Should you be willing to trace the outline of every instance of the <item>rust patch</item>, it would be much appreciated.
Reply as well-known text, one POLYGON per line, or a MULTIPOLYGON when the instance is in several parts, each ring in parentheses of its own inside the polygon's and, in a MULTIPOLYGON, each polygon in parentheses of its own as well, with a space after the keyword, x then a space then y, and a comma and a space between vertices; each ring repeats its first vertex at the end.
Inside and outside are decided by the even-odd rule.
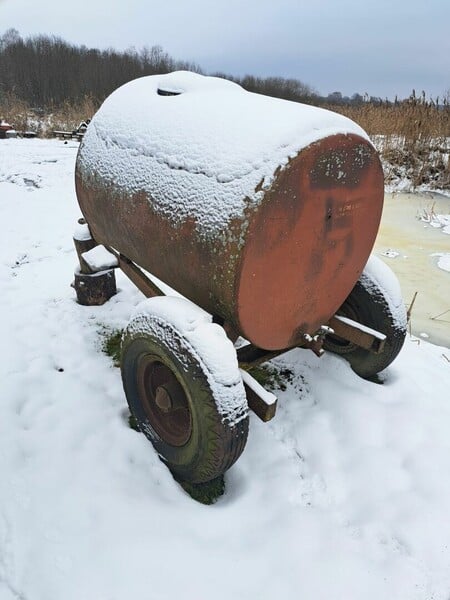
POLYGON ((239 257, 238 245, 240 222, 230 223, 227 240, 219 239, 213 241, 198 238, 195 218, 187 219, 184 223, 174 225, 152 209, 152 197, 143 192, 127 194, 112 186, 107 186, 94 178, 82 179, 81 174, 76 172, 76 188, 79 205, 96 240, 124 255, 209 312, 220 315, 227 321, 234 323, 234 299, 235 265, 239 257))
POLYGON ((251 219, 242 258, 238 294, 238 314, 240 329, 253 344, 269 350, 284 348, 299 344, 304 334, 314 334, 336 311, 351 291, 366 263, 374 242, 380 221, 384 194, 382 169, 376 153, 367 141, 355 135, 336 135, 313 144, 301 152, 280 175, 251 219))

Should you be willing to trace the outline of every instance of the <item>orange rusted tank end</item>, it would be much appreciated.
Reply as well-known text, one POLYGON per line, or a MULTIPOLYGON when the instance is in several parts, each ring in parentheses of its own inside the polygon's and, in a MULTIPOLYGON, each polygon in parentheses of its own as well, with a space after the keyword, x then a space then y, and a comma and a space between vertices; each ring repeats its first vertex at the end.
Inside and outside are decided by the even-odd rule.
POLYGON ((383 174, 378 155, 369 142, 358 136, 338 134, 321 140, 302 150, 278 176, 258 209, 251 214, 245 246, 241 258, 237 295, 237 315, 240 329, 244 336, 257 346, 270 350, 280 349, 299 345, 306 333, 313 334, 333 316, 349 294, 364 268, 376 238, 382 211, 384 192, 383 174))

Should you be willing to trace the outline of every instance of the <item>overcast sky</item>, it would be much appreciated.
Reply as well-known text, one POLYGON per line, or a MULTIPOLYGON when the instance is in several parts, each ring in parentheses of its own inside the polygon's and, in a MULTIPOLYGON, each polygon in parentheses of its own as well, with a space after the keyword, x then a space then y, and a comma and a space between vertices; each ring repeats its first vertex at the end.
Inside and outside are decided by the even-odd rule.
POLYGON ((413 88, 438 96, 450 89, 450 0, 246 0, 163 0, 156 2, 148 0, 0 0, 0 33, 13 26, 24 36, 38 33, 55 34, 73 43, 102 48, 111 47, 124 49, 130 46, 161 45, 173 58, 197 62, 206 72, 221 71, 236 75, 252 74, 262 76, 275 75, 298 78, 324 94, 337 90, 349 95, 355 92, 378 96, 408 96, 413 88))

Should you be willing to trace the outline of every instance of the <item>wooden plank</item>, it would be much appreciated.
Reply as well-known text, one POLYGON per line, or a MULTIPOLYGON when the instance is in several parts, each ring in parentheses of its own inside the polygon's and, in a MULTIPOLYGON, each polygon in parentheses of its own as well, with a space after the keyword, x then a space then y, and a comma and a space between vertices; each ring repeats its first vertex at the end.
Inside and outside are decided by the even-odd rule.
POLYGON ((91 238, 80 240, 73 238, 74 245, 76 250, 80 266, 81 272, 87 274, 91 273, 93 272, 89 266, 85 261, 83 257, 83 254, 94 248, 98 245, 96 241, 91 237, 91 238))
POLYGON ((65 139, 77 139, 75 140, 81 141, 85 133, 81 132, 72 132, 55 130, 54 132, 53 130, 53 135, 58 138, 65 139))
POLYGON ((276 415, 277 401, 277 397, 263 388, 247 371, 240 369, 240 371, 243 381, 249 407, 264 423, 272 419, 276 415))
POLYGON ((80 264, 82 272, 94 273, 118 267, 118 260, 117 256, 109 251, 102 245, 98 245, 82 253, 81 257, 83 262, 80 261, 80 264), (87 267, 88 271, 83 271, 83 264, 87 267))
POLYGON ((348 318, 337 315, 331 318, 328 325, 334 330, 335 335, 356 345, 377 354, 383 350, 386 338, 385 335, 348 318))

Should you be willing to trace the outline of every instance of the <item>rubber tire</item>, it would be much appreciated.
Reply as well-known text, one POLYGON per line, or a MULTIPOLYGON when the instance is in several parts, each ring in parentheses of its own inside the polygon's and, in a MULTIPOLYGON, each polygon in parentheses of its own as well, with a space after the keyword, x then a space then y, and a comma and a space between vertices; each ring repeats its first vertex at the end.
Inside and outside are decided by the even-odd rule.
MULTIPOLYGON (((400 313, 400 319, 394 317, 391 305, 393 299, 389 297, 381 285, 368 273, 364 272, 348 297, 336 314, 345 316, 386 335, 385 345, 381 353, 376 354, 334 336, 327 336, 324 341, 324 349, 339 355, 346 359, 355 373, 366 379, 371 379, 390 365, 396 358, 403 346, 407 332, 406 313, 402 303, 401 296, 394 299, 397 304, 397 309, 400 313)), ((370 257, 377 262, 377 268, 382 272, 388 270, 390 277, 395 277, 390 269, 375 257, 370 257)))
POLYGON ((136 420, 139 428, 151 442, 158 453, 177 480, 192 483, 202 483, 210 481, 221 475, 232 466, 242 453, 247 441, 249 422, 247 403, 244 391, 242 400, 244 416, 235 424, 230 424, 218 411, 208 380, 197 353, 191 349, 180 332, 168 323, 161 323, 149 316, 145 318, 151 320, 151 329, 140 314, 139 319, 129 325, 124 334, 121 353, 121 370, 123 386, 131 413, 136 420), (152 427, 140 400, 137 388, 137 366, 139 358, 144 354, 150 354, 157 357, 173 371, 181 384, 187 397, 192 420, 192 434, 184 446, 172 446, 158 436, 152 427))

